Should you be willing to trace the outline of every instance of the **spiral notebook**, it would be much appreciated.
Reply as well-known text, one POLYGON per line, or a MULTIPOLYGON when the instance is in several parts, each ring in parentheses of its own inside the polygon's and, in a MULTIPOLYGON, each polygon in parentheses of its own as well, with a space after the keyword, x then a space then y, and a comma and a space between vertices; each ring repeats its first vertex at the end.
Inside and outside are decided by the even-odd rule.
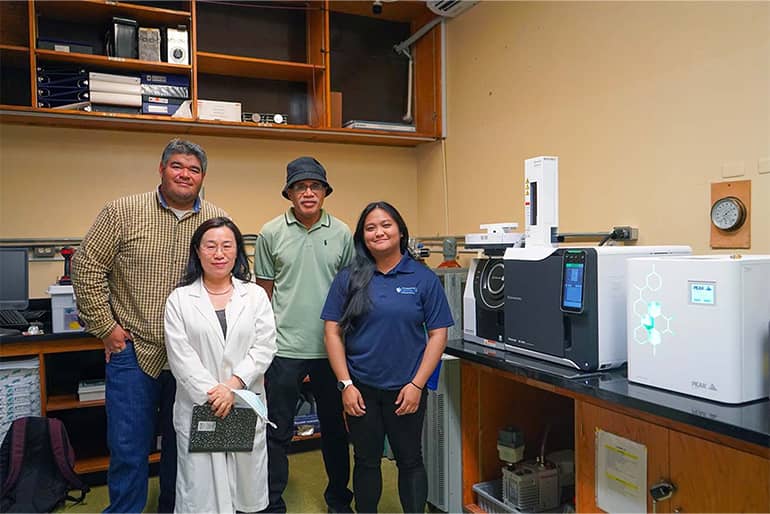
POLYGON ((252 408, 233 408, 225 418, 216 417, 208 404, 193 406, 188 450, 192 452, 232 452, 251 451, 254 445, 257 414, 252 408))

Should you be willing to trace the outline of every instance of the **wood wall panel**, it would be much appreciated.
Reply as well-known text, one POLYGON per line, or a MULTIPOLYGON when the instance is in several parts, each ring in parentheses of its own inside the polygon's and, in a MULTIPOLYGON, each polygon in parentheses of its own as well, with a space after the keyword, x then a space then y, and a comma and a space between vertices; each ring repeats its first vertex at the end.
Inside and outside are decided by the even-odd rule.
MULTIPOLYGON (((668 429, 581 401, 576 401, 576 414, 576 512, 604 512, 597 506, 595 494, 596 480, 595 476, 596 458, 595 433, 600 429, 645 445, 647 449, 647 477, 648 487, 654 483, 669 476, 668 464, 669 460, 668 441, 668 429)), ((657 512, 670 512, 669 500, 657 504, 657 512)), ((649 494, 647 494, 647 512, 653 512, 649 494)))
MULTIPOLYGON (((441 86, 441 35, 442 25, 438 24, 412 46, 414 62, 414 93, 412 111, 415 119, 417 132, 441 136, 441 86)), ((413 23, 413 32, 420 28, 421 24, 413 23)))
POLYGON ((725 231, 718 229, 712 222, 710 225, 710 242, 711 248, 730 249, 747 249, 751 248, 751 180, 733 181, 711 183, 711 207, 718 200, 725 197, 734 197, 742 202, 746 210, 745 221, 741 227, 732 231, 725 231))
POLYGON ((770 461, 763 458, 671 430, 670 437, 671 481, 678 488, 670 500, 672 509, 684 512, 770 512, 770 461))

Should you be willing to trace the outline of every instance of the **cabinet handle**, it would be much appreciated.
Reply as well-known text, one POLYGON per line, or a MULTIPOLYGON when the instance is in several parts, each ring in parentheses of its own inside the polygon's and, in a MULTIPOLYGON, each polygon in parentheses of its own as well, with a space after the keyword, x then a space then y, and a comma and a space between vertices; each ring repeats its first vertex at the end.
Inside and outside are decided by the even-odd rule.
POLYGON ((657 504, 658 502, 670 499, 676 490, 675 485, 664 479, 662 479, 651 487, 649 492, 652 498, 652 506, 653 514, 657 513, 657 504))

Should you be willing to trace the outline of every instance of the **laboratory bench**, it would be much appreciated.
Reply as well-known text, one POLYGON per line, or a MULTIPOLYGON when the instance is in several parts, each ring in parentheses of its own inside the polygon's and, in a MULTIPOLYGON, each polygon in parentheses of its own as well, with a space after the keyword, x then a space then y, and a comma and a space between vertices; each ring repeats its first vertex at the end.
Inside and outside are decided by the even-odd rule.
POLYGON ((445 353, 461 358, 461 417, 464 509, 470 512, 480 512, 472 485, 500 478, 503 463, 499 459, 497 445, 498 430, 514 425, 524 434, 526 460, 539 455, 544 438, 545 453, 568 448, 575 450, 575 507, 578 512, 601 512, 596 496, 597 434, 601 431, 646 446, 646 488, 659 481, 671 482, 677 489, 671 498, 653 504, 651 496, 646 494, 647 512, 770 512, 770 399, 735 405, 723 404, 632 383, 627 380, 625 367, 609 371, 586 373, 487 346, 453 340, 448 343, 445 353))

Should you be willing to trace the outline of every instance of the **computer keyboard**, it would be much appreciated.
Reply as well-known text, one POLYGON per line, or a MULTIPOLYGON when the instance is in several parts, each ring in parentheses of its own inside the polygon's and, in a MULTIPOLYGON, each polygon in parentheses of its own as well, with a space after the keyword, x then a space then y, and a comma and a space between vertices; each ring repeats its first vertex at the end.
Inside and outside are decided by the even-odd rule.
POLYGON ((19 311, 10 309, 6 309, 4 310, 0 310, 0 327, 14 328, 21 327, 25 328, 30 324, 27 320, 19 311))
POLYGON ((44 310, 26 310, 19 313, 24 317, 27 322, 31 322, 40 320, 44 316, 45 316, 48 311, 44 310))

